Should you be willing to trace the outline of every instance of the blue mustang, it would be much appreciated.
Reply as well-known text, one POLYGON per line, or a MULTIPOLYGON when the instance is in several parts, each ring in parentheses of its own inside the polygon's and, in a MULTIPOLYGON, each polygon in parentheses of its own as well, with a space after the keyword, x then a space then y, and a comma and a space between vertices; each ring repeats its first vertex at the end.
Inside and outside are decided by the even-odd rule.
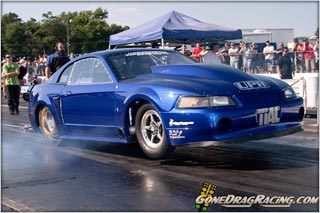
POLYGON ((141 48, 134 49, 122 49, 96 52, 77 57, 60 68, 46 83, 33 86, 30 90, 29 110, 29 118, 33 129, 42 132, 50 142, 58 143, 65 139, 69 139, 125 143, 138 142, 145 154, 151 158, 159 158, 163 157, 179 145, 190 145, 201 146, 210 145, 218 141, 226 142, 247 139, 261 139, 293 133, 302 130, 304 112, 303 101, 302 97, 297 97, 293 89, 286 83, 280 80, 268 77, 256 75, 251 75, 225 65, 218 65, 200 64, 177 52, 169 50, 141 48))

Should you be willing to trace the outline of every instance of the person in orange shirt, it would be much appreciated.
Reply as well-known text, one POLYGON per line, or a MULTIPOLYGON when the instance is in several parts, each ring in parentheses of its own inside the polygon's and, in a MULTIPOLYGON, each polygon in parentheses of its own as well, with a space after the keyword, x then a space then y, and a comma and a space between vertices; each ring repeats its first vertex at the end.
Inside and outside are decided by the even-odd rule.
POLYGON ((303 39, 302 51, 304 52, 305 65, 307 73, 308 72, 315 72, 315 56, 313 48, 313 45, 309 43, 310 42, 306 39, 303 39))
POLYGON ((293 47, 292 50, 294 54, 294 60, 295 70, 297 73, 301 72, 305 72, 305 68, 304 53, 303 54, 302 48, 303 44, 300 44, 298 39, 294 39, 293 47))

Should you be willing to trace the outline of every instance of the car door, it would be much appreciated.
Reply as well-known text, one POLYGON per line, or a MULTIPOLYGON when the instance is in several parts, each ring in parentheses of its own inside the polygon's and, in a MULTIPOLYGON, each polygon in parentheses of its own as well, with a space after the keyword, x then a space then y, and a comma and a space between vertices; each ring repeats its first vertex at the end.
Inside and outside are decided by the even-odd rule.
POLYGON ((66 131, 71 135, 81 135, 99 137, 116 137, 118 134, 118 129, 114 123, 115 118, 114 85, 111 77, 107 69, 99 58, 86 58, 75 62, 71 71, 71 73, 67 83, 63 89, 61 97, 61 112, 66 131))

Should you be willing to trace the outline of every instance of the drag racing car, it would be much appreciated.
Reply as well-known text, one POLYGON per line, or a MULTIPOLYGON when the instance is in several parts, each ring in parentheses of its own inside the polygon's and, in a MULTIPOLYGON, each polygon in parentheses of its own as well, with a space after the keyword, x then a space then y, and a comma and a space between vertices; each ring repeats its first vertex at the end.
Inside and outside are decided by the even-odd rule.
POLYGON ((303 98, 297 96, 292 88, 286 83, 278 79, 257 75, 252 75, 226 65, 214 64, 200 64, 176 51, 160 49, 142 48, 133 48, 101 51, 79 56, 63 66, 44 83, 35 85, 30 89, 29 114, 30 123, 35 130, 43 133, 49 141, 57 144, 66 139, 122 143, 138 143, 145 154, 151 158, 162 158, 172 151, 175 147, 184 145, 201 146, 211 145, 217 142, 237 142, 253 139, 261 139, 289 134, 302 130, 304 114, 303 98))

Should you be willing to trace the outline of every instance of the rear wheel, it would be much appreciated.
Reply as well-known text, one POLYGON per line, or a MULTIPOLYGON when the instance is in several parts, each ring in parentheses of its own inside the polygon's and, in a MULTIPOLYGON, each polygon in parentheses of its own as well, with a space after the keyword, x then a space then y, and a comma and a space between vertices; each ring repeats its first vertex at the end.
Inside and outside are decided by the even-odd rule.
POLYGON ((39 118, 40 128, 42 132, 45 136, 48 141, 54 143, 54 144, 58 144, 61 142, 56 125, 56 123, 52 114, 48 107, 45 107, 41 109, 39 113, 39 118))
POLYGON ((139 144, 145 154, 151 158, 158 159, 156 158, 161 158, 165 156, 170 153, 174 148, 168 144, 165 133, 163 123, 159 114, 155 108, 149 104, 144 105, 138 110, 135 121, 136 133, 139 144))

